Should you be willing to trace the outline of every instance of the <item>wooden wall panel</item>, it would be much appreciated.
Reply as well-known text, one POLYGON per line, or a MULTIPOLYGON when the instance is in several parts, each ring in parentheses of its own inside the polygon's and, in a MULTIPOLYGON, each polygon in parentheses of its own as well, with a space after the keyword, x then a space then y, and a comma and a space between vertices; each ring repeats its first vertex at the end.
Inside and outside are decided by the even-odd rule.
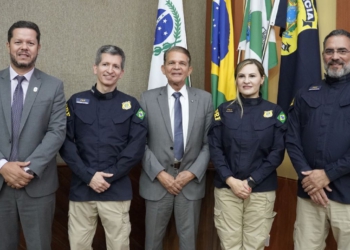
MULTIPOLYGON (((293 250, 293 227, 295 219, 296 203, 296 194, 297 184, 295 180, 278 177, 278 187, 275 207, 277 214, 271 231, 270 246, 265 250, 293 250)), ((68 233, 67 229, 68 215, 68 198, 71 172, 69 168, 61 165, 58 169, 60 186, 57 192, 55 216, 53 226, 52 250, 69 250, 68 233)), ((206 195, 202 202, 201 216, 197 244, 197 250, 220 250, 219 240, 216 231, 213 220, 214 193, 213 182, 215 172, 212 168, 208 168, 207 174, 206 195)), ((144 250, 145 228, 144 224, 145 216, 145 207, 144 200, 138 195, 139 181, 141 166, 137 166, 130 173, 134 195, 131 205, 130 216, 132 227, 130 238, 130 250, 144 250)), ((175 223, 173 217, 167 230, 164 242, 164 250, 178 250, 178 238, 176 234, 175 223)), ((93 243, 93 250, 106 250, 104 230, 99 221, 95 237, 93 243)), ((336 250, 336 245, 332 235, 327 238, 327 246, 326 250, 336 250)), ((20 250, 26 249, 22 234, 21 239, 20 250)))
POLYGON ((336 2, 337 6, 336 23, 337 29, 344 29, 350 32, 349 11, 350 13, 350 1, 348 0, 337 0, 336 2))

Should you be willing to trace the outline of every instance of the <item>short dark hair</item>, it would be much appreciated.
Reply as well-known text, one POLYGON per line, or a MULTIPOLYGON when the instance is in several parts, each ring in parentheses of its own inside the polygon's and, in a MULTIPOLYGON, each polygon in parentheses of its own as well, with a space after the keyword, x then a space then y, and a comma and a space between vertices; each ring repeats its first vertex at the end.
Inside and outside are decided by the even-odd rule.
POLYGON ((332 31, 325 37, 325 38, 323 42, 323 48, 325 48, 325 46, 327 39, 333 36, 345 36, 349 38, 350 40, 350 33, 348 31, 341 29, 337 29, 332 31))
POLYGON ((97 51, 95 61, 95 65, 97 65, 101 62, 102 58, 102 54, 105 53, 112 55, 118 55, 122 57, 122 59, 121 68, 124 69, 125 61, 125 55, 124 51, 120 48, 116 46, 112 45, 103 45, 105 46, 101 46, 97 51))
POLYGON ((17 28, 26 28, 34 30, 37 34, 36 38, 39 44, 40 44, 40 38, 41 34, 38 25, 33 22, 27 21, 25 21, 21 20, 16 22, 9 28, 8 33, 8 42, 10 42, 10 41, 13 36, 13 30, 17 28))
POLYGON ((189 67, 191 64, 191 57, 190 53, 186 48, 179 46, 174 46, 167 50, 164 54, 164 63, 165 65, 167 56, 170 52, 175 51, 180 52, 184 54, 188 57, 189 61, 189 67))

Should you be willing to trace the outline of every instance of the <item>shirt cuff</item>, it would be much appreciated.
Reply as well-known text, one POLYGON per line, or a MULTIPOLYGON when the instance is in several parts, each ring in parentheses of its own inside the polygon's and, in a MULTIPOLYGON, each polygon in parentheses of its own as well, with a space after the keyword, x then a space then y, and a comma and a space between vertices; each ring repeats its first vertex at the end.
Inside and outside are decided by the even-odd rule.
POLYGON ((8 162, 6 159, 1 159, 0 162, 0 170, 3 166, 4 165, 8 162))

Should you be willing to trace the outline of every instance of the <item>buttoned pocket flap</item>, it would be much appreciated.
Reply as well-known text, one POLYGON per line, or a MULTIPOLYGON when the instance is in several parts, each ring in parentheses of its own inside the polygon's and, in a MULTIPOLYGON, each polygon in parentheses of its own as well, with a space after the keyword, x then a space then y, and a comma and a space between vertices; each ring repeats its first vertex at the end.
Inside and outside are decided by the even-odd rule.
POLYGON ((306 102, 308 106, 312 108, 316 108, 320 106, 321 103, 319 101, 309 97, 310 96, 302 96, 303 100, 306 102))
POLYGON ((264 130, 269 127, 275 125, 276 121, 276 118, 272 117, 270 118, 266 118, 263 120, 262 121, 260 120, 254 124, 254 129, 257 130, 264 130))

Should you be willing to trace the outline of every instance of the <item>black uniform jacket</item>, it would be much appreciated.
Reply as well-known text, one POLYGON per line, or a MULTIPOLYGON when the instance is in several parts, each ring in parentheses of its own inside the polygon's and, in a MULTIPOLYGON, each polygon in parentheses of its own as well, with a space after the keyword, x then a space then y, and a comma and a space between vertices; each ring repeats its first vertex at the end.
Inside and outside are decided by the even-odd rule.
POLYGON ((237 103, 226 102, 219 106, 214 115, 214 120, 208 133, 211 159, 215 167, 217 173, 214 180, 214 185, 219 188, 228 187, 225 181, 230 176, 242 180, 252 177, 257 184, 252 192, 259 192, 275 190, 277 187, 277 179, 276 168, 283 162, 285 146, 284 138, 286 130, 286 117, 281 108, 277 105, 264 100, 260 96, 259 98, 245 99, 241 97, 243 104, 243 116, 241 116, 241 109, 237 103))
POLYGON ((290 108, 289 113, 288 131, 286 138, 286 147, 294 167, 299 177, 298 186, 298 197, 309 198, 308 194, 305 193, 301 185, 301 181, 304 177, 300 172, 316 169, 324 169, 326 174, 331 182, 329 185, 333 192, 326 191, 328 198, 334 201, 350 204, 350 74, 337 79, 328 77, 320 82, 309 86, 300 90, 297 94, 290 108))
POLYGON ((72 171, 72 178, 70 192, 70 200, 75 201, 111 201, 130 200, 132 197, 132 190, 130 181, 128 174, 134 165, 142 159, 145 149, 147 129, 145 115, 136 99, 115 89, 112 93, 102 94, 94 87, 91 90, 75 94, 68 100, 66 109, 67 121, 67 133, 65 141, 60 151, 61 156, 68 165, 72 171), (93 176, 98 171, 113 173, 112 177, 106 179, 111 185, 109 189, 102 193, 98 193, 88 186, 93 176))

